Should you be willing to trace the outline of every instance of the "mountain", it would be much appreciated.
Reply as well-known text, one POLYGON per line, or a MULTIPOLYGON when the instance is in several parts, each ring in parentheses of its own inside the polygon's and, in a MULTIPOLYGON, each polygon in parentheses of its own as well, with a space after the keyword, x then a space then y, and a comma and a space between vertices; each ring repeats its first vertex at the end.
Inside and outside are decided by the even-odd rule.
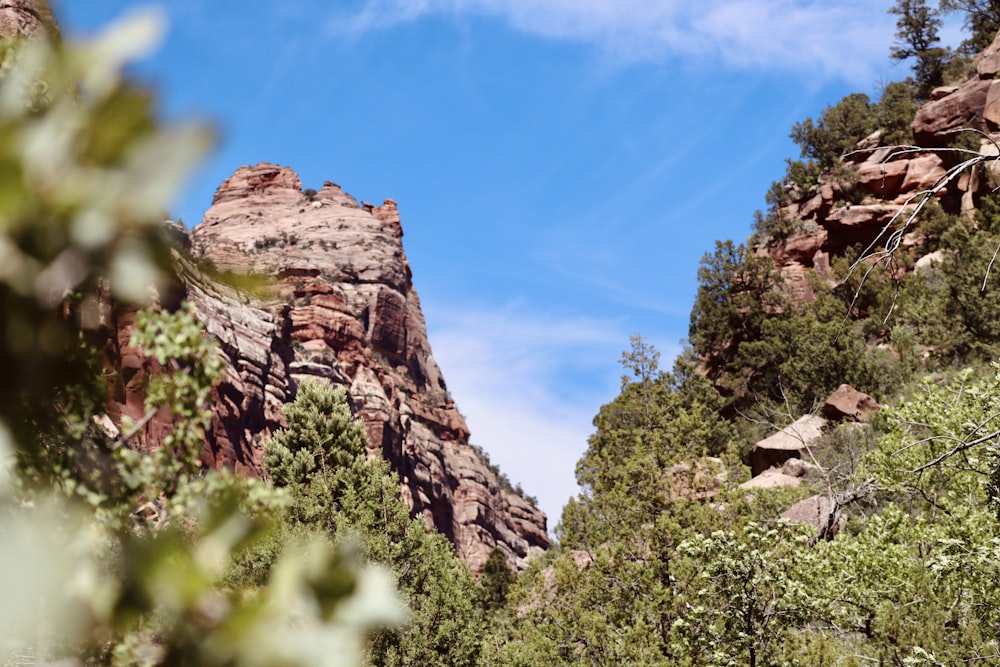
MULTIPOLYGON (((262 441, 283 424, 282 406, 294 398, 296 385, 306 377, 320 377, 347 389, 355 413, 364 420, 374 447, 400 476, 402 496, 413 512, 450 539, 461 557, 475 570, 482 568, 494 546, 503 550, 510 562, 523 570, 529 558, 549 548, 545 514, 511 488, 509 483, 469 441, 470 431, 450 394, 427 339, 425 322, 402 243, 403 233, 396 203, 389 199, 379 206, 358 202, 330 181, 319 191, 303 191, 299 178, 291 169, 267 163, 240 168, 218 188, 203 221, 188 233, 174 227, 175 245, 179 245, 177 294, 160 295, 165 306, 185 296, 194 303, 208 333, 218 340, 227 362, 224 378, 215 390, 214 418, 203 455, 208 464, 252 474, 261 473, 262 441), (220 274, 260 276, 266 284, 262 290, 240 289, 212 277, 220 274)), ((109 363, 122 371, 114 392, 113 419, 142 417, 141 376, 154 371, 149 360, 128 346, 130 314, 122 313, 112 339, 109 363)), ((155 445, 160 433, 154 419, 144 434, 147 445, 155 445)))

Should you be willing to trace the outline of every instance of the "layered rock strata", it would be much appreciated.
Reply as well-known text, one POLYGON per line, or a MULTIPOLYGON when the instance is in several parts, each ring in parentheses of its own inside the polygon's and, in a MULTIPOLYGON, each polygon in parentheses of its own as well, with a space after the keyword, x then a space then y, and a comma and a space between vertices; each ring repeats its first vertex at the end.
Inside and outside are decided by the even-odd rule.
POLYGON ((288 168, 264 164, 239 169, 217 190, 212 206, 190 236, 193 264, 184 272, 187 288, 209 333, 219 340, 228 361, 225 380, 217 387, 218 405, 205 456, 214 464, 260 472, 260 441, 281 425, 281 405, 293 399, 296 385, 305 377, 319 377, 346 388, 358 415, 365 420, 372 442, 401 478, 403 497, 413 510, 450 539, 472 569, 481 568, 493 547, 498 545, 514 564, 524 568, 528 558, 549 546, 544 514, 523 498, 502 486, 496 475, 469 444, 469 430, 451 398, 427 339, 424 318, 402 245, 402 230, 396 204, 390 199, 381 206, 359 203, 332 182, 306 196, 297 175, 288 168), (200 263, 225 272, 273 277, 268 299, 219 285, 193 267, 200 263))

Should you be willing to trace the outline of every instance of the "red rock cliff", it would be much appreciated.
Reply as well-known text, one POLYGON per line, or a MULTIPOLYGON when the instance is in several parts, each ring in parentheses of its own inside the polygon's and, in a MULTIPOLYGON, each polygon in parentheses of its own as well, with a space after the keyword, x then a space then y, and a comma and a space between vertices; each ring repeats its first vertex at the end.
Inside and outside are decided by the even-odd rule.
MULTIPOLYGON (((759 251, 768 253, 780 268, 794 298, 807 301, 812 297, 806 276, 809 268, 828 278, 831 257, 842 256, 851 245, 875 243, 879 248, 890 232, 899 228, 909 215, 901 209, 913 206, 928 189, 940 184, 935 196, 945 210, 954 213, 974 211, 979 197, 990 191, 985 169, 1000 173, 996 162, 989 162, 967 170, 951 180, 946 179, 946 171, 967 157, 951 152, 921 151, 918 147, 933 149, 947 146, 955 142, 957 129, 971 128, 980 132, 981 150, 984 154, 996 154, 995 142, 1000 139, 1000 44, 1000 35, 992 45, 977 56, 975 73, 961 85, 938 88, 917 112, 912 127, 915 146, 908 150, 883 145, 878 132, 859 143, 856 152, 843 159, 855 171, 850 184, 833 177, 822 178, 819 184, 807 190, 791 185, 785 187, 786 202, 779 212, 784 220, 795 222, 801 231, 782 239, 768 241, 759 251), (892 228, 886 233, 886 226, 898 214, 892 228)), ((916 232, 903 239, 906 246, 919 246, 921 239, 916 232)))
POLYGON ((218 188, 211 208, 190 235, 192 254, 211 261, 219 270, 275 276, 277 297, 268 303, 204 278, 193 267, 181 265, 189 297, 194 301, 209 332, 220 341, 228 362, 225 378, 218 388, 216 414, 205 457, 212 463, 259 473, 260 441, 281 424, 281 406, 293 398, 297 382, 308 376, 321 377, 346 388, 359 415, 365 420, 372 440, 400 477, 405 501, 454 543, 459 554, 475 569, 481 568, 493 546, 499 546, 518 567, 549 546, 545 514, 520 497, 501 487, 496 476, 468 444, 469 430, 451 398, 428 342, 424 319, 402 244, 402 230, 395 202, 388 200, 380 207, 359 203, 330 182, 311 198, 304 195, 298 176, 288 168, 262 164, 240 169, 218 188))

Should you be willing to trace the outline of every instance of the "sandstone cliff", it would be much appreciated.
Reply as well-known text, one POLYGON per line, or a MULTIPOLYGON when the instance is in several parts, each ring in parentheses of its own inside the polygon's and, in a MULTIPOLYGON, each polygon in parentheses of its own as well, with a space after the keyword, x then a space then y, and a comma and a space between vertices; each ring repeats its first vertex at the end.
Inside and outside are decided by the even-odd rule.
MULTIPOLYGON (((308 376, 321 377, 346 388, 358 414, 366 421, 371 439, 401 478, 403 497, 414 511, 451 539, 459 553, 475 570, 483 565, 492 547, 499 546, 517 566, 549 546, 544 513, 504 487, 468 442, 469 430, 450 396, 427 339, 424 319, 402 244, 402 230, 396 204, 389 199, 381 206, 360 204, 331 182, 316 193, 304 194, 298 176, 289 169, 265 164, 240 169, 219 188, 203 221, 190 234, 190 254, 222 271, 270 276, 277 280, 271 300, 252 296, 208 278, 190 262, 181 259, 180 271, 188 297, 195 303, 209 333, 219 340, 228 362, 225 377, 217 389, 215 417, 205 455, 212 464, 255 473, 260 471, 260 442, 281 424, 281 406, 293 398, 297 382, 308 376)), ((144 364, 121 343, 117 354, 125 367, 144 364)), ((122 388, 119 405, 137 402, 122 388)))
MULTIPOLYGON (((923 192, 944 181, 935 196, 945 210, 952 213, 973 212, 979 196, 990 190, 983 168, 997 169, 993 162, 966 171, 954 179, 945 179, 947 171, 961 161, 962 155, 946 152, 920 151, 919 148, 942 148, 956 143, 955 131, 965 127, 981 131, 981 152, 995 155, 993 140, 1000 139, 1000 35, 997 40, 975 59, 975 76, 961 85, 938 88, 918 111, 912 125, 915 149, 903 151, 896 147, 884 146, 878 133, 859 143, 856 152, 843 158, 854 174, 847 180, 828 176, 811 189, 803 190, 792 185, 785 186, 786 202, 779 212, 783 219, 794 222, 800 231, 786 238, 770 242, 760 251, 768 253, 780 268, 794 299, 810 300, 811 293, 806 276, 809 269, 814 269, 823 279, 829 277, 830 260, 855 244, 869 244, 879 238, 886 226, 903 208, 914 204, 923 192)), ((922 239, 913 232, 903 242, 909 246, 919 245, 922 239)), ((905 213, 897 221, 906 220, 905 213)))

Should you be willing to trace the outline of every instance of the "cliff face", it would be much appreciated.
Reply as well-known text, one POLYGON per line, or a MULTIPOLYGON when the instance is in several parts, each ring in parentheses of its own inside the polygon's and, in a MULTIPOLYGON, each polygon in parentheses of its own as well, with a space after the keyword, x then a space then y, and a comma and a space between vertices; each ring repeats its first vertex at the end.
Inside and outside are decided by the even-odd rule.
MULTIPOLYGON (((190 253, 224 271, 274 277, 273 300, 252 297, 206 278, 192 264, 180 263, 187 296, 195 303, 209 333, 219 340, 228 362, 225 377, 216 390, 215 418, 204 456, 214 465, 260 473, 260 442, 282 424, 281 405, 293 399, 297 383, 307 377, 321 377, 346 388, 358 414, 365 420, 371 439, 401 478, 403 496, 409 506, 454 543, 459 553, 475 570, 483 565, 492 547, 499 546, 518 567, 549 546, 545 515, 522 498, 501 487, 496 476, 468 444, 469 430, 448 392, 427 340, 425 323, 402 244, 402 230, 396 204, 390 200, 378 207, 357 202, 331 182, 307 198, 297 175, 289 169, 265 164, 241 168, 217 190, 212 207, 190 235, 190 253)), ((125 349, 117 355, 128 363, 143 364, 125 349)))
MULTIPOLYGON (((924 152, 915 147, 940 148, 955 144, 957 129, 972 128, 982 133, 980 150, 987 155, 998 152, 993 142, 1000 136, 1000 41, 1000 35, 997 40, 976 58, 976 75, 961 85, 938 88, 918 111, 912 125, 915 149, 902 151, 897 147, 882 146, 877 133, 859 143, 855 153, 845 157, 845 162, 855 169, 856 182, 848 184, 830 177, 807 191, 792 186, 786 189, 787 201, 779 213, 785 220, 798 221, 801 232, 771 243, 761 249, 776 261, 794 299, 808 301, 812 295, 806 279, 806 269, 813 269, 824 278, 829 277, 830 259, 856 244, 868 244, 879 238, 886 226, 900 210, 917 202, 924 191, 946 180, 935 196, 946 211, 970 213, 975 210, 978 197, 990 191, 984 168, 996 171, 995 163, 974 167, 949 180, 945 179, 947 171, 967 157, 947 152, 924 152)), ((903 238, 904 245, 919 245, 922 241, 917 233, 903 238)))

